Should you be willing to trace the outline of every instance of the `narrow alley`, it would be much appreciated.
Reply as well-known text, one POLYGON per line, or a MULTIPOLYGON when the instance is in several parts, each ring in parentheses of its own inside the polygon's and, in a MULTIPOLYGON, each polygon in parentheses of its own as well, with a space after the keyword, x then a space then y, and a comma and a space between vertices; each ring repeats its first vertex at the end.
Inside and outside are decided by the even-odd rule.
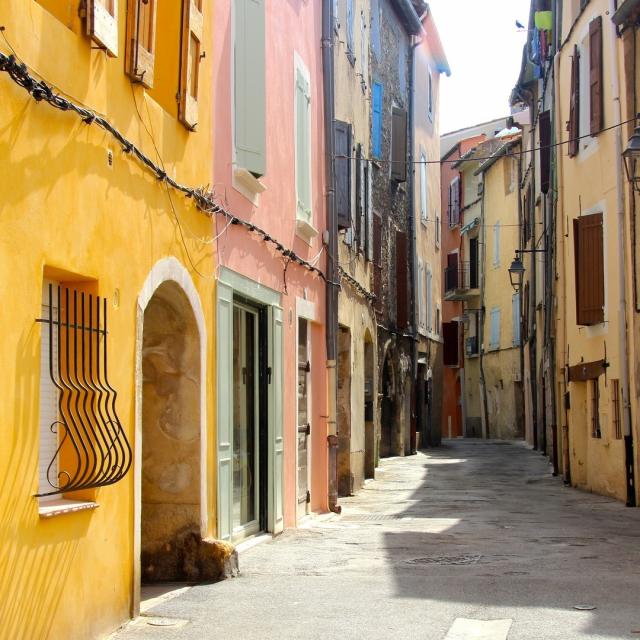
POLYGON ((285 531, 281 536, 241 553, 239 577, 221 583, 180 589, 178 597, 163 599, 113 637, 121 640, 141 638, 343 638, 524 639, 622 638, 640 636, 640 577, 637 535, 640 512, 611 499, 563 487, 561 479, 553 476, 545 458, 518 442, 453 440, 436 449, 413 456, 384 460, 376 475, 357 496, 341 500, 342 515, 313 520, 306 528, 285 531))

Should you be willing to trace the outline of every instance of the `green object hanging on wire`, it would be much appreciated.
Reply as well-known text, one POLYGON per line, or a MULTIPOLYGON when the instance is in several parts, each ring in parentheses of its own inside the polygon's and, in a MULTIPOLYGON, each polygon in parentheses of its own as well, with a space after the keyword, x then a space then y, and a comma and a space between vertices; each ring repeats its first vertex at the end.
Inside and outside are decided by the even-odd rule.
POLYGON ((553 27, 553 16, 552 11, 536 11, 534 16, 535 22, 535 26, 538 30, 551 31, 553 27))

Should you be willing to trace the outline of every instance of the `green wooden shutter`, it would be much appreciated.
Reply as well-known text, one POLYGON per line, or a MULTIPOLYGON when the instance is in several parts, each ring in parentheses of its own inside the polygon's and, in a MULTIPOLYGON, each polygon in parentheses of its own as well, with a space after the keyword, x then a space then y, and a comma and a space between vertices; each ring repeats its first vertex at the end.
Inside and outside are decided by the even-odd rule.
POLYGON ((265 0, 235 0, 234 76, 235 98, 235 133, 236 161, 238 166, 246 169, 256 175, 264 175, 266 168, 265 111, 265 0))
POLYGON ((283 382, 283 350, 284 346, 283 325, 283 310, 279 307, 269 307, 270 325, 272 334, 270 360, 271 373, 270 390, 270 454, 272 490, 269 497, 269 523, 272 533, 280 533, 284 527, 283 504, 284 482, 284 432, 283 395, 284 391, 283 382))
POLYGON ((310 183, 311 173, 311 156, 310 135, 311 131, 310 114, 310 91, 309 82, 300 68, 296 70, 296 179, 297 201, 297 217, 311 223, 311 187, 310 183))
POLYGON ((232 378, 233 364, 232 347, 233 327, 233 289, 218 280, 217 287, 217 406, 217 450, 218 482, 217 503, 218 539, 230 539, 232 531, 232 499, 233 477, 232 452, 233 414, 232 402, 233 398, 232 378))

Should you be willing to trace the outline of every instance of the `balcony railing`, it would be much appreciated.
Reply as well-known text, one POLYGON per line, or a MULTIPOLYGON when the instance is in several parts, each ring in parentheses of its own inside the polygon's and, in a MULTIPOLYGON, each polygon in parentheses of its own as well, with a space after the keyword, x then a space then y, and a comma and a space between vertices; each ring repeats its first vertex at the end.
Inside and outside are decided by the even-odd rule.
POLYGON ((445 270, 445 294, 448 296, 465 293, 478 288, 478 270, 476 265, 469 262, 461 262, 454 266, 447 267, 445 270))

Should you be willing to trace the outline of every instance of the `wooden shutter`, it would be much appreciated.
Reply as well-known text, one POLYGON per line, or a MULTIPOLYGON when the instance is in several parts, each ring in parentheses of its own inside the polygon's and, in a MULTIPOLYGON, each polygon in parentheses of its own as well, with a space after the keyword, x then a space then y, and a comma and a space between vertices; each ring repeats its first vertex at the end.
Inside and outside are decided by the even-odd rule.
POLYGON ((351 152, 351 129, 350 125, 344 122, 336 121, 334 125, 335 147, 336 156, 335 161, 335 196, 338 225, 338 229, 345 229, 351 227, 351 162, 350 158, 351 152))
POLYGON ((539 119, 540 157, 540 170, 541 192, 545 194, 548 193, 550 183, 551 131, 550 111, 545 111, 540 113, 539 119))
POLYGON ((134 80, 141 83, 148 88, 152 88, 154 81, 155 47, 156 33, 157 0, 128 0, 127 22, 126 73, 134 80))
POLYGON ((268 311, 271 330, 271 337, 269 353, 269 361, 272 373, 270 383, 269 406, 270 411, 269 420, 270 424, 269 433, 269 455, 271 483, 271 489, 268 502, 268 526, 270 531, 276 534, 282 531, 284 527, 284 361, 284 332, 283 311, 281 307, 270 306, 268 311))
POLYGON ((372 212, 373 224, 373 257, 374 271, 373 275, 374 281, 374 293, 376 297, 376 310, 382 311, 382 220, 379 214, 372 212))
POLYGON ((366 180, 366 259, 371 262, 373 259, 374 251, 373 230, 372 190, 373 188, 372 179, 372 173, 373 169, 371 163, 366 162, 365 170, 366 180))
POLYGON ((358 143, 356 151, 356 209, 355 232, 359 251, 364 251, 365 239, 365 223, 364 219, 365 213, 365 188, 364 161, 362 155, 362 146, 358 143))
POLYGON ((580 217, 574 220, 575 263, 576 279, 576 307, 577 325, 594 325, 604 321, 604 300, 605 296, 604 285, 603 240, 603 215, 599 213, 580 217))
POLYGON ((407 234, 400 231, 396 231, 396 287, 397 303, 396 307, 397 319, 397 325, 399 329, 404 329, 408 323, 409 319, 408 312, 408 257, 407 234))
POLYGON ((392 157, 391 178, 399 182, 406 182, 407 166, 406 168, 407 150, 407 111, 398 107, 393 107, 392 116, 392 157))
POLYGON ((516 293, 512 295, 512 341, 514 346, 520 346, 521 327, 520 306, 520 293, 516 293))
POLYGON ((590 131, 591 135, 595 135, 600 132, 604 125, 603 100, 603 74, 602 45, 602 16, 599 16, 590 22, 589 29, 590 71, 590 131))
POLYGON ((421 200, 420 204, 421 208, 421 219, 426 222, 428 219, 428 194, 427 173, 426 156, 421 153, 420 174, 421 200))
POLYGON ((217 344, 217 426, 217 538, 229 540, 232 534, 233 484, 233 381, 232 377, 233 365, 233 291, 231 287, 217 280, 217 315, 216 322, 217 344))
POLYGON ((450 184, 449 191, 449 222, 450 226, 454 226, 460 224, 461 181, 459 176, 455 176, 450 184))
POLYGON ((571 83, 569 112, 568 133, 569 137, 568 152, 570 157, 574 156, 578 153, 579 147, 579 96, 580 90, 579 63, 580 55, 577 45, 575 45, 572 61, 571 74, 571 83))
POLYGON ((198 116, 199 71, 202 51, 203 31, 203 26, 202 0, 183 0, 182 30, 181 45, 180 86, 179 119, 187 128, 193 130, 197 124, 198 116))
POLYGON ((265 0, 234 0, 234 9, 235 35, 233 44, 234 58, 234 68, 235 148, 237 165, 258 176, 264 175, 266 171, 265 74, 265 0))
POLYGON ((458 322, 444 322, 442 326, 443 328, 443 333, 444 349, 443 362, 445 366, 459 366, 459 339, 458 322))
POLYGON ((372 99, 372 152, 374 157, 380 158, 382 153, 382 120, 383 98, 383 86, 377 82, 373 82, 372 99))
POLYGON ((86 23, 87 29, 87 33, 95 42, 106 50, 108 55, 112 57, 116 57, 118 53, 118 0, 87 0, 87 18, 86 23))
POLYGON ((295 161, 297 208, 297 217, 311 223, 312 214, 311 207, 311 127, 310 116, 311 112, 310 103, 311 99, 309 81, 301 69, 297 67, 296 72, 295 102, 296 108, 296 150, 295 161))

